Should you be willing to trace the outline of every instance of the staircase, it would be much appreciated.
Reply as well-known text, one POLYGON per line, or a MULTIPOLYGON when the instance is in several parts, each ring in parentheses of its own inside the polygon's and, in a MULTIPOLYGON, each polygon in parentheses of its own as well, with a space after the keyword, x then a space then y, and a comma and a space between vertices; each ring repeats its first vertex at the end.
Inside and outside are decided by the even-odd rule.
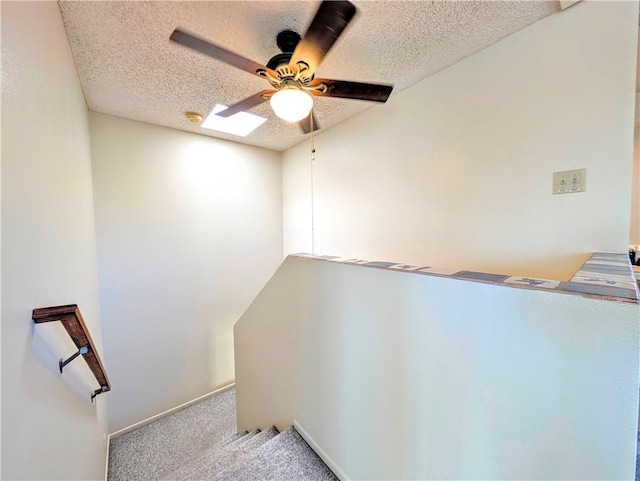
POLYGON ((292 427, 280 433, 275 427, 238 434, 235 433, 235 389, 214 396, 171 415, 112 439, 110 445, 108 481, 158 480, 175 481, 238 481, 261 480, 332 481, 338 479, 292 427))

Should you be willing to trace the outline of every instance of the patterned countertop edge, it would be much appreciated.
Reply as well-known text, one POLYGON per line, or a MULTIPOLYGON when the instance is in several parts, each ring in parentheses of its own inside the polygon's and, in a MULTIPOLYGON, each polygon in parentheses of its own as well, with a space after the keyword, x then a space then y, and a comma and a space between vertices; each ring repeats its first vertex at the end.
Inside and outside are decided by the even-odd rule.
POLYGON ((382 261, 372 261, 356 258, 301 253, 291 254, 291 256, 351 265, 355 265, 392 271, 455 279, 516 288, 562 293, 604 300, 638 304, 640 297, 638 287, 628 255, 624 254, 595 252, 590 257, 569 281, 562 281, 521 276, 514 276, 440 267, 414 265, 382 261))

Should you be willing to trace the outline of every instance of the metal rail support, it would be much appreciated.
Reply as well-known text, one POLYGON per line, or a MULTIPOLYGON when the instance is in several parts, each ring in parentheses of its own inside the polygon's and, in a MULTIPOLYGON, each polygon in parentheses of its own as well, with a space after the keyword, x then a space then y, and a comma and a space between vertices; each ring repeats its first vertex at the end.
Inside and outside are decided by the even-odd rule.
POLYGON ((64 360, 61 358, 59 361, 59 365, 60 373, 62 373, 64 367, 79 356, 79 355, 88 353, 88 349, 89 350, 87 346, 82 346, 84 347, 80 347, 78 351, 70 357, 68 359, 64 360))
POLYGON ((105 385, 103 386, 101 386, 101 388, 95 391, 91 394, 91 402, 93 403, 96 396, 109 390, 109 387, 105 385))

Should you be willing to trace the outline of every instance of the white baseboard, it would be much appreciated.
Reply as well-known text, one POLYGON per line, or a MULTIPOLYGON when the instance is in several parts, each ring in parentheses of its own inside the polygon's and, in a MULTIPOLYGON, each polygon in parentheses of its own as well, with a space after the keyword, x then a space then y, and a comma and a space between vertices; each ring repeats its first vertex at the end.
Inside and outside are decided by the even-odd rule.
POLYGON ((106 450, 105 471, 105 476, 104 481, 108 481, 108 473, 109 459, 110 441, 111 435, 107 435, 106 440, 106 450))
POLYGON ((235 382, 194 399, 158 414, 109 434, 108 441, 114 438, 155 421, 161 418, 165 417, 190 406, 216 394, 221 393, 235 387, 235 382))
POLYGON ((297 421, 294 418, 294 426, 296 430, 307 443, 310 446, 341 481, 347 481, 351 479, 343 472, 333 460, 324 451, 297 421))

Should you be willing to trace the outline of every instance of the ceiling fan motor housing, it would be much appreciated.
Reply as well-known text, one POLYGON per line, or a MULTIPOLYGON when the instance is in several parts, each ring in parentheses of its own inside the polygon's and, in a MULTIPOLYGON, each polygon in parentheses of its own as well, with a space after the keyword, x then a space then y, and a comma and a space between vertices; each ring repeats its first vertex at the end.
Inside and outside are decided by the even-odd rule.
POLYGON ((290 85, 294 82, 301 86, 308 84, 313 78, 313 76, 307 76, 303 74, 304 68, 306 64, 299 65, 300 69, 296 72, 291 69, 289 64, 294 51, 301 38, 299 34, 292 30, 283 30, 277 35, 276 42, 282 53, 273 56, 267 63, 268 68, 278 73, 279 79, 274 79, 268 78, 272 86, 279 89, 286 84, 290 85))
POLYGON ((266 66, 271 69, 277 71, 282 68, 288 67, 289 61, 291 59, 292 53, 280 53, 271 58, 268 62, 266 66))
POLYGON ((287 29, 278 33, 276 38, 276 42, 278 46, 283 53, 293 53, 301 38, 301 36, 296 32, 292 30, 287 29))

